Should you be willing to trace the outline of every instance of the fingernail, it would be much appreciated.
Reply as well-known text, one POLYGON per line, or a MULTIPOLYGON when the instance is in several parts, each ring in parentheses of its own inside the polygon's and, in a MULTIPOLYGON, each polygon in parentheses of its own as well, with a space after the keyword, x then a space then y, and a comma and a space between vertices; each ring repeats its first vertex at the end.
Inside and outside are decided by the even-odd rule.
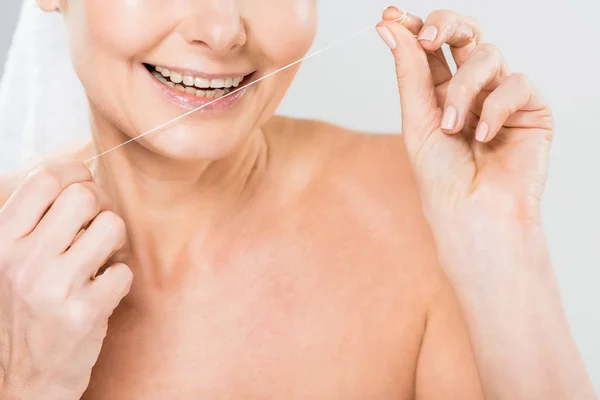
POLYGON ((387 27, 383 26, 379 26, 378 25, 377 30, 379 34, 385 43, 393 50, 396 48, 397 44, 391 32, 387 27))
POLYGON ((486 140, 489 130, 489 128, 486 122, 482 121, 481 120, 477 127, 475 136, 477 141, 483 142, 486 140))
POLYGON ((422 29, 422 30, 418 36, 419 41, 420 40, 431 41, 435 40, 436 37, 438 32, 436 27, 434 26, 427 26, 422 29))
POLYGON ((451 130, 453 129, 456 123, 457 116, 457 112, 456 108, 452 106, 448 106, 445 110, 442 121, 441 126, 442 129, 451 130))

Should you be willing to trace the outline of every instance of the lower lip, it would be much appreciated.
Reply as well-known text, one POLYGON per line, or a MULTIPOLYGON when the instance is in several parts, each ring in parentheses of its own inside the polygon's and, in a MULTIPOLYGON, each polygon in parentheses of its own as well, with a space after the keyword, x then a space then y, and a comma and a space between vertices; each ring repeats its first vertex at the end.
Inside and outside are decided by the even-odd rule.
POLYGON ((224 111, 233 107, 248 91, 248 87, 236 88, 231 92, 218 99, 195 96, 170 87, 157 80, 143 65, 142 67, 160 92, 171 102, 184 109, 193 110, 201 108, 198 112, 206 113, 211 112, 224 111))

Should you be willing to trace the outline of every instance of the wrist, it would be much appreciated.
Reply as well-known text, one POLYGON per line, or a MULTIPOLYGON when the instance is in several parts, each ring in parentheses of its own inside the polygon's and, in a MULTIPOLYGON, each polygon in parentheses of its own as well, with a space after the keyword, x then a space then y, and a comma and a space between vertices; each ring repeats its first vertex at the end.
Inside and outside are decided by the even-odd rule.
POLYGON ((439 261, 450 279, 465 283, 472 281, 478 284, 486 282, 497 285, 506 283, 508 279, 523 275, 553 275, 549 251, 541 223, 530 220, 526 221, 514 219, 500 218, 486 214, 471 213, 467 216, 453 215, 435 219, 434 223, 430 224, 438 253, 439 261), (499 279, 495 282, 489 282, 492 277, 499 279))
POLYGON ((541 228, 541 194, 532 194, 531 190, 516 190, 479 183, 476 189, 469 194, 467 188, 463 188, 462 194, 428 195, 422 194, 421 198, 422 208, 429 223, 433 226, 448 224, 454 224, 458 222, 466 227, 477 229, 480 221, 503 222, 527 230, 541 228))

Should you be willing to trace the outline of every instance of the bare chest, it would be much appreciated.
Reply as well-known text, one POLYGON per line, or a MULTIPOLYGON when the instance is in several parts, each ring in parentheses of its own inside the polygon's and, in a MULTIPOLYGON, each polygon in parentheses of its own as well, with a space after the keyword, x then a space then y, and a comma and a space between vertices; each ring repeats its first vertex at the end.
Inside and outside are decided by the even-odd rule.
POLYGON ((164 283, 165 287, 148 295, 144 276, 136 276, 131 294, 115 312, 109 323, 109 331, 84 400, 177 399, 203 398, 212 399, 396 399, 411 398, 424 316, 409 276, 401 268, 390 264, 383 252, 360 251, 360 242, 353 246, 333 246, 326 240, 318 242, 295 239, 293 247, 282 237, 277 241, 229 252, 226 257, 192 261, 177 278, 164 283))

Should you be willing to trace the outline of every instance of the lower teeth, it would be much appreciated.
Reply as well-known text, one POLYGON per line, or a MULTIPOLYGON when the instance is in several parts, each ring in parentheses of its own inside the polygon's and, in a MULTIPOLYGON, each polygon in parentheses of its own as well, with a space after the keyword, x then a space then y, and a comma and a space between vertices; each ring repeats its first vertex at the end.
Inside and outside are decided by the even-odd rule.
POLYGON ((229 88, 225 89, 213 89, 205 90, 197 89, 193 87, 185 86, 181 84, 176 84, 168 80, 159 73, 155 71, 151 73, 154 77, 162 83, 165 84, 171 88, 174 88, 182 92, 186 92, 187 94, 194 95, 199 97, 214 98, 216 99, 222 97, 227 94, 231 91, 229 88))

